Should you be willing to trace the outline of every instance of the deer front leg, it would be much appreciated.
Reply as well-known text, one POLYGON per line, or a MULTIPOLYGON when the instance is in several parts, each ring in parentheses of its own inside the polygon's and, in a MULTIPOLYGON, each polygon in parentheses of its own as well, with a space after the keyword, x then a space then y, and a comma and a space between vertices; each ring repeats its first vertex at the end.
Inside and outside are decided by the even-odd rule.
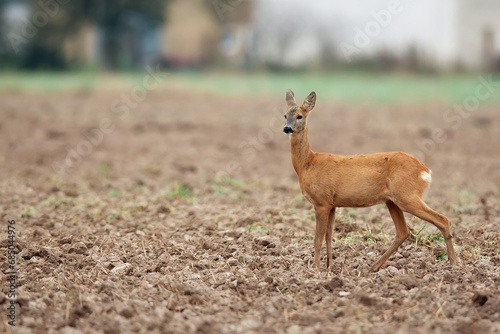
POLYGON ((316 225, 314 244, 315 249, 314 255, 315 267, 319 272, 320 259, 320 255, 321 249, 325 236, 327 229, 328 220, 331 208, 325 207, 315 207, 316 225))
POLYGON ((326 236, 327 256, 327 269, 328 267, 329 269, 332 264, 332 234, 335 223, 335 213, 336 209, 335 207, 330 210, 326 232, 326 236))

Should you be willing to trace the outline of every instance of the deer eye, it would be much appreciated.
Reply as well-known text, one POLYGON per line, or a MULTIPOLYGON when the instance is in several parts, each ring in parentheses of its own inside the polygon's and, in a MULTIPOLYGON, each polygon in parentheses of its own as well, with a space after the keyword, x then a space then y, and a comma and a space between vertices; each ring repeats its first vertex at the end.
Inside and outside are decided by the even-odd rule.
POLYGON ((287 119, 287 115, 284 115, 284 118, 287 119))
POLYGON ((301 119, 304 117, 302 115, 298 115, 297 118, 297 119, 301 119))

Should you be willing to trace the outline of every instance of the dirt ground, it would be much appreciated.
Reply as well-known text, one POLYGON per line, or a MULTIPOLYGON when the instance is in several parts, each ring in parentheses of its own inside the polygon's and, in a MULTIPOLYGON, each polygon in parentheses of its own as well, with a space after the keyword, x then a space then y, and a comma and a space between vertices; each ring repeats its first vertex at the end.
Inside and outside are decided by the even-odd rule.
MULTIPOLYGON (((376 274, 367 271, 392 241, 395 231, 388 210, 382 205, 360 209, 339 209, 336 221, 333 268, 327 270, 323 247, 322 270, 318 274, 313 267, 314 214, 311 205, 303 199, 290 160, 288 137, 282 134, 284 101, 270 98, 226 97, 183 91, 154 91, 129 111, 113 103, 123 92, 107 90, 42 94, 13 91, 0 93, 0 209, 1 217, 0 252, 7 255, 7 220, 16 220, 16 327, 8 326, 3 314, 0 332, 17 333, 370 333, 500 333, 500 161, 498 145, 500 141, 500 115, 497 108, 483 106, 454 126, 443 119, 447 104, 373 106, 368 104, 344 105, 324 101, 320 95, 309 120, 312 150, 348 154, 403 150, 420 156, 433 171, 433 184, 424 197, 430 206, 450 218, 459 264, 456 268, 449 267, 442 238, 435 227, 407 215, 413 234, 376 274), (437 127, 442 128, 447 140, 431 140, 437 127)), ((0 306, 4 314, 9 303, 6 262, 2 261, 0 306)), ((295 92, 303 98, 309 92, 295 92)))

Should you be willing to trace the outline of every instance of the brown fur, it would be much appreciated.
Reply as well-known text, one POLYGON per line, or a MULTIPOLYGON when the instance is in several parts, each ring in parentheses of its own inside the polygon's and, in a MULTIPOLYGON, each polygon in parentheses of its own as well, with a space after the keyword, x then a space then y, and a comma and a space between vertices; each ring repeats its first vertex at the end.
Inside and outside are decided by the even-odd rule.
POLYGON ((404 152, 391 152, 360 155, 338 155, 311 151, 308 138, 307 116, 314 107, 317 96, 313 91, 300 107, 295 103, 293 92, 287 90, 286 99, 289 108, 285 116, 287 122, 284 130, 293 131, 290 136, 292 163, 297 174, 302 192, 307 200, 314 205, 316 216, 315 251, 315 266, 319 270, 320 252, 323 241, 326 237, 327 253, 327 268, 332 261, 331 240, 336 207, 366 207, 385 202, 396 227, 396 238, 390 247, 372 267, 372 271, 378 271, 383 264, 399 247, 410 234, 402 211, 410 213, 435 225, 444 236, 449 260, 452 265, 456 265, 456 258, 452 242, 448 218, 430 209, 422 200, 422 194, 429 185, 421 176, 423 172, 431 173, 429 169, 418 159, 404 152))

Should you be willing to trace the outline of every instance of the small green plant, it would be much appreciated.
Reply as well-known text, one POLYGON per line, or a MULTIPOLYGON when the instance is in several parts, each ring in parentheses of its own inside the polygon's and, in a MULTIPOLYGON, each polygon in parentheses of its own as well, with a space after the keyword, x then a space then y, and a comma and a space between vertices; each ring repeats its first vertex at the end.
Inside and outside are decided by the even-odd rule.
POLYGON ((233 178, 227 176, 227 177, 218 178, 214 178, 212 181, 217 185, 227 186, 235 188, 243 188, 247 185, 241 180, 240 180, 233 178))
POLYGON ((227 187, 217 185, 213 185, 212 187, 212 191, 216 194, 225 194, 229 192, 229 188, 227 187))
POLYGON ((342 237, 335 241, 340 244, 348 244, 358 242, 361 240, 361 236, 359 233, 353 232, 349 232, 343 237, 342 237))
POLYGON ((446 243, 445 242, 443 235, 439 232, 434 232, 436 233, 432 233, 429 237, 430 242, 446 243))
POLYGON ((248 225, 246 228, 247 231, 257 231, 264 234, 268 232, 268 228, 264 226, 256 224, 250 224, 252 225, 248 225))
POLYGON ((31 206, 27 206, 22 210, 21 215, 25 217, 33 217, 36 213, 36 212, 35 208, 31 206))
POLYGON ((188 185, 183 184, 179 183, 175 183, 171 191, 167 192, 169 197, 178 198, 190 199, 194 196, 193 191, 188 185))
POLYGON ((458 197, 458 201, 453 207, 454 212, 456 213, 464 211, 469 211, 473 209, 474 207, 473 202, 475 198, 475 194, 472 193, 466 190, 463 190, 459 192, 458 197))
POLYGON ((63 197, 56 195, 50 197, 42 202, 43 207, 44 206, 53 206, 54 209, 58 209, 75 206, 75 200, 71 197, 63 197))
POLYGON ((439 231, 431 233, 426 233, 426 225, 423 225, 421 229, 417 232, 414 229, 410 228, 410 234, 409 239, 418 245, 421 245, 429 247, 434 243, 445 243, 444 237, 443 236, 439 231))
POLYGON ((297 203, 304 203, 305 201, 304 197, 302 193, 299 194, 294 197, 294 202, 297 203))
POLYGON ((112 165, 106 162, 102 162, 97 166, 97 170, 99 174, 103 175, 107 175, 111 174, 113 170, 112 165))
POLYGON ((346 215, 344 215, 340 213, 339 212, 336 216, 336 220, 337 220, 344 223, 349 224, 353 224, 355 222, 353 218, 349 213, 346 215))
POLYGON ((445 252, 440 252, 436 257, 437 261, 438 260, 444 261, 446 259, 444 258, 446 254, 445 252))
POLYGON ((121 197, 122 195, 122 193, 120 189, 114 189, 110 191, 109 194, 110 197, 121 197))
POLYGON ((311 212, 308 212, 307 218, 310 220, 315 221, 316 218, 315 213, 314 211, 309 211, 311 212))
POLYGON ((375 235, 369 231, 366 231, 363 236, 364 242, 367 243, 375 243, 377 239, 375 235))
POLYGON ((351 217, 355 218, 357 214, 357 210, 352 208, 348 208, 347 210, 349 218, 350 217, 351 217))

